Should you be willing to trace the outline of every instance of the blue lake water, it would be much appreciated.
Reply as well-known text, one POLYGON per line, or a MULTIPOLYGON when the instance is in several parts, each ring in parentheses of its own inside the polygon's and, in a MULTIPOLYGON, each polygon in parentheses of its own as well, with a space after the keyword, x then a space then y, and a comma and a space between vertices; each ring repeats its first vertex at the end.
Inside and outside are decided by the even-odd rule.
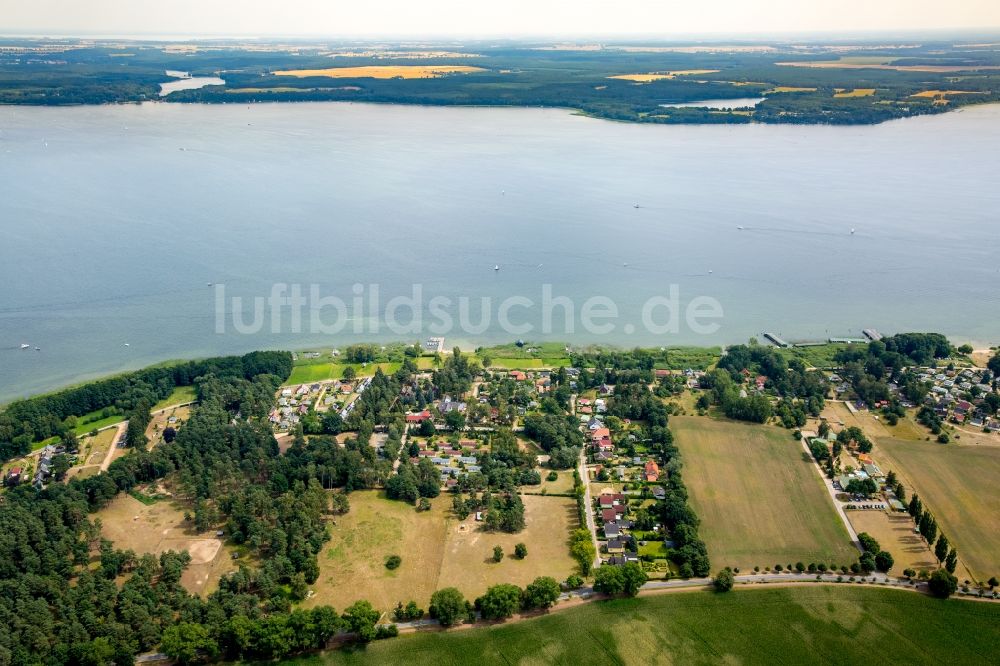
POLYGON ((495 300, 517 295, 540 302, 544 283, 579 309, 589 296, 608 296, 620 310, 610 334, 576 329, 541 335, 539 310, 513 309, 510 318, 534 322, 534 331, 513 335, 491 320, 482 332, 451 331, 447 343, 480 344, 542 338, 635 345, 731 343, 769 331, 791 339, 860 334, 860 330, 935 330, 978 343, 1000 340, 1000 106, 989 106, 866 127, 780 126, 654 126, 597 121, 562 110, 442 108, 330 104, 183 105, 155 104, 66 108, 0 108, 0 401, 115 371, 170 359, 270 348, 302 348, 371 339, 422 339, 433 332, 397 334, 358 315, 340 333, 295 332, 283 316, 280 331, 242 334, 233 329, 227 302, 222 333, 217 332, 216 285, 224 285, 227 296, 267 296, 275 283, 316 284, 323 294, 352 299, 352 285, 379 285, 381 304, 420 283, 425 304, 433 296, 495 300), (683 306, 699 295, 714 298, 725 312, 714 335, 699 334, 683 324, 677 333, 653 334, 639 320, 647 299, 668 294, 673 284, 683 306))

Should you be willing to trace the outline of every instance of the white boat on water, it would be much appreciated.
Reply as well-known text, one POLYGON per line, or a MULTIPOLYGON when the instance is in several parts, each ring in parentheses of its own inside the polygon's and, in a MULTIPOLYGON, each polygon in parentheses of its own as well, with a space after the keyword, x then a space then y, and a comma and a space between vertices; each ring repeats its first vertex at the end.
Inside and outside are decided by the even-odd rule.
POLYGON ((500 269, 499 265, 497 263, 494 268, 495 271, 499 271, 500 269))
POLYGON ((28 344, 21 344, 20 347, 20 349, 24 350, 30 348, 30 345, 28 344))

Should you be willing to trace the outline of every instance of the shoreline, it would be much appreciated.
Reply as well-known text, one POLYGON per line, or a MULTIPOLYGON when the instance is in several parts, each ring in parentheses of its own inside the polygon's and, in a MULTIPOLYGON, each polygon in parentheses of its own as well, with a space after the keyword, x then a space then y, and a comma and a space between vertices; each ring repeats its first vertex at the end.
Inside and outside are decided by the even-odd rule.
MULTIPOLYGON (((203 360, 226 354, 238 354, 269 350, 256 347, 244 350, 224 351, 220 350, 204 355, 195 355, 188 357, 166 359, 146 364, 140 363, 134 367, 120 367, 109 372, 81 373, 81 380, 63 384, 52 385, 45 389, 8 399, 0 399, 0 411, 13 402, 54 394, 82 386, 94 382, 116 377, 147 368, 180 364, 186 362, 203 360)), ((387 345, 412 343, 413 340, 396 339, 383 341, 359 340, 299 347, 281 350, 300 355, 304 353, 320 349, 327 350, 357 344, 383 344, 387 345)), ((599 348, 624 350, 636 347, 623 341, 607 343, 572 343, 564 341, 548 341, 549 343, 586 348, 599 348)), ((955 338, 952 342, 957 346, 967 342, 975 347, 974 351, 968 357, 975 366, 977 361, 972 357, 983 358, 997 348, 988 343, 955 338)), ((446 340, 445 353, 450 353, 452 348, 457 347, 464 353, 473 353, 480 347, 486 350, 509 343, 477 345, 470 341, 459 339, 452 343, 446 340)), ((708 350, 745 342, 743 339, 714 345, 666 345, 667 349, 708 350)), ((542 344, 542 341, 527 341, 531 344, 542 344)), ((637 345, 641 348, 655 348, 649 345, 637 345)), ((761 341, 763 345, 774 346, 765 341, 761 341)), ((308 363, 296 363, 302 366, 312 365, 308 363)), ((523 360, 533 360, 526 355, 523 360)), ((822 345, 838 344, 827 342, 822 345)))
POLYGON ((129 101, 115 101, 98 103, 24 104, 0 103, 0 108, 61 108, 135 106, 154 104, 224 106, 232 104, 341 104, 433 108, 488 109, 536 109, 565 111, 570 115, 586 118, 629 125, 686 126, 708 127, 738 125, 771 126, 836 127, 850 128, 879 126, 893 122, 929 116, 941 116, 959 112, 967 108, 986 107, 992 105, 1000 105, 1000 101, 971 102, 939 111, 912 114, 904 117, 875 120, 859 120, 855 122, 764 122, 738 115, 739 120, 728 120, 716 122, 665 122, 653 120, 630 119, 605 116, 572 106, 511 104, 478 104, 446 103, 434 104, 417 102, 339 99, 264 99, 244 100, 235 98, 231 101, 195 100, 169 100, 173 92, 161 98, 129 101))

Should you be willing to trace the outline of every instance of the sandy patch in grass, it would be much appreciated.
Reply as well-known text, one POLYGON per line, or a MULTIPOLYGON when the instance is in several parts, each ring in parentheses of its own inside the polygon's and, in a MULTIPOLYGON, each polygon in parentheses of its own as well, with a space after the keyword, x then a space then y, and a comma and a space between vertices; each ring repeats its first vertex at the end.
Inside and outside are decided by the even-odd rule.
POLYGON ((432 65, 410 65, 390 66, 379 66, 344 67, 321 69, 287 70, 273 72, 277 76, 342 78, 363 78, 390 79, 394 78, 413 79, 437 78, 449 74, 461 74, 487 71, 483 68, 470 66, 432 65))
POLYGON ((190 592, 204 596, 215 589, 220 576, 236 568, 231 561, 230 552, 219 539, 204 534, 195 533, 184 519, 184 509, 175 502, 163 500, 147 505, 128 495, 120 495, 95 515, 102 520, 102 533, 120 549, 131 549, 138 554, 148 553, 158 555, 169 550, 180 551, 187 550, 193 559, 181 578, 181 583, 190 592))

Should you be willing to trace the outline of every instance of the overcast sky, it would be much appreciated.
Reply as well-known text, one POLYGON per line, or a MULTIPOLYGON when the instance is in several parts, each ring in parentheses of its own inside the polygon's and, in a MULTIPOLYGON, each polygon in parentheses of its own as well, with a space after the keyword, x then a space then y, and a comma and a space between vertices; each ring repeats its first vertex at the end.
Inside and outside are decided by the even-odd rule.
POLYGON ((1000 26, 1000 0, 667 0, 335 0, 0 0, 0 32, 27 32, 51 34, 156 35, 200 35, 453 36, 622 35, 772 34, 782 32, 835 32, 941 30, 968 28, 990 29, 1000 26))

